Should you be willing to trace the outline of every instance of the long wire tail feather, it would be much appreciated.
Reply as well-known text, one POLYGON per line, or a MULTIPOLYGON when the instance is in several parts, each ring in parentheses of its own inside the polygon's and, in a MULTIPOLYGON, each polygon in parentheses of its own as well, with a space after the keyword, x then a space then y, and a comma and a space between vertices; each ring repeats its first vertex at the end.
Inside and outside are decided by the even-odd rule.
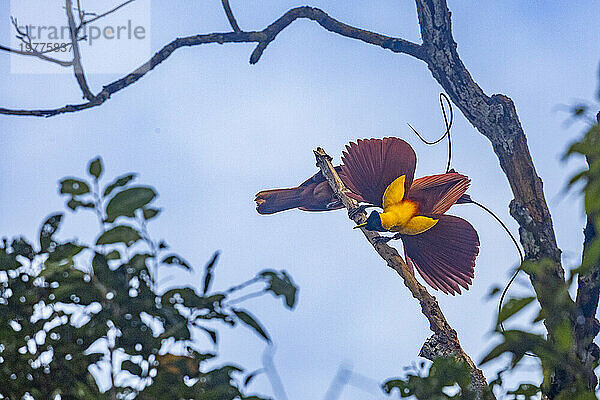
POLYGON ((443 135, 439 138, 435 140, 431 141, 426 140, 414 127, 409 124, 408 125, 410 128, 423 143, 427 145, 434 145, 440 142, 447 137, 448 139, 448 153, 446 169, 446 173, 451 171, 452 148, 451 133, 451 128, 453 124, 454 117, 452 104, 447 95, 443 93, 440 93, 439 98, 440 105, 443 117, 446 130, 443 135), (449 121, 444 103, 445 101, 448 106, 449 110, 450 117, 449 121))
MULTIPOLYGON (((470 202, 475 205, 479 207, 485 211, 493 217, 501 226, 507 234, 513 243, 519 255, 521 265, 524 261, 524 256, 522 251, 515 237, 510 231, 504 222, 492 211, 484 205, 478 202, 471 199, 470 202)), ((516 278, 521 269, 517 269, 512 276, 505 286, 501 294, 498 307, 498 314, 501 311, 504 301, 506 295, 510 287, 516 278)), ((505 330, 502 321, 500 324, 500 326, 503 333, 505 330)))

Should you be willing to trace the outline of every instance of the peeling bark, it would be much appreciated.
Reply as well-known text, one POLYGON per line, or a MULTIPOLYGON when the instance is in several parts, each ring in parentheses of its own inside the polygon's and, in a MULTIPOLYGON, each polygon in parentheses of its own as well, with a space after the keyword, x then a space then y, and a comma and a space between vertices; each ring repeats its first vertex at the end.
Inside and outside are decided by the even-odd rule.
MULTIPOLYGON (((530 275, 534 289, 538 294, 550 287, 560 292, 555 295, 565 297, 567 304, 564 310, 552 310, 547 297, 537 295, 542 308, 547 308, 549 317, 543 321, 549 329, 567 319, 576 329, 576 322, 571 313, 575 305, 570 297, 564 284, 565 274, 561 262, 561 252, 557 245, 551 217, 544 195, 542 181, 535 170, 525 135, 512 100, 505 95, 497 94, 490 96, 486 95, 473 79, 459 57, 451 29, 451 16, 445 0, 416 0, 426 63, 435 78, 473 126, 490 141, 503 171, 507 178, 514 196, 510 204, 510 212, 519 225, 520 239, 525 251, 525 258, 529 260, 552 260, 553 268, 545 270, 544 276, 530 275)), ((558 369, 554 374, 548 396, 552 398, 573 381, 574 377, 566 371, 558 369)), ((591 354, 585 350, 580 354, 580 360, 589 366, 589 375, 594 376, 593 367, 587 361, 591 354)), ((588 346, 576 337, 576 348, 588 349, 588 346)), ((595 382, 591 378, 589 384, 595 387, 595 382)))

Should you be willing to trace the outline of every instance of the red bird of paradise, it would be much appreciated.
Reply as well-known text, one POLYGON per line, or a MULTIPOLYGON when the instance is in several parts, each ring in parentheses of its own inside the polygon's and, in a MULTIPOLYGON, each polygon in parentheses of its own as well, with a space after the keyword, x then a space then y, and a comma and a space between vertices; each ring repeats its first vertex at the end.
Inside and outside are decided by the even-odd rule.
MULTIPOLYGON (((460 286, 467 290, 473 279, 475 262, 479 249, 479 239, 477 233, 470 223, 461 218, 445 214, 452 205, 470 202, 469 196, 465 194, 471 181, 466 176, 453 172, 414 179, 416 164, 416 154, 410 145, 399 138, 390 137, 382 139, 367 139, 349 143, 342 155, 342 165, 335 167, 341 179, 351 191, 350 196, 363 203, 382 208, 383 212, 372 211, 366 223, 356 226, 375 231, 397 233, 392 237, 383 240, 402 239, 408 267, 414 267, 430 286, 447 294, 461 294, 460 286)), ((257 211, 262 214, 270 214, 293 208, 309 211, 324 211, 342 208, 342 204, 337 200, 324 176, 319 172, 296 188, 266 190, 256 194, 257 211)))

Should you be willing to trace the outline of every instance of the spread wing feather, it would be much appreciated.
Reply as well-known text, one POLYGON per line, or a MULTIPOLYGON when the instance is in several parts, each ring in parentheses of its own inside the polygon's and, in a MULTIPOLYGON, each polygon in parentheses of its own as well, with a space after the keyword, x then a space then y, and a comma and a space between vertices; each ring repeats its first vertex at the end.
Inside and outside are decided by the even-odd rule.
POLYGON ((416 164, 416 154, 410 145, 401 139, 392 137, 381 139, 367 139, 349 143, 342 155, 343 164, 340 176, 350 190, 367 202, 378 206, 382 205, 383 194, 388 186, 398 177, 405 175, 405 193, 407 193, 413 181, 416 164))
POLYGON ((464 194, 470 185, 470 181, 467 176, 453 172, 450 173, 428 176, 416 179, 412 184, 409 195, 409 200, 416 202, 419 206, 419 214, 444 214, 453 204, 469 202, 470 198, 464 194))
POLYGON ((461 288, 468 289, 474 276, 475 260, 479 251, 479 239, 477 233, 470 223, 459 217, 448 215, 429 215, 438 219, 438 223, 430 229, 418 235, 402 235, 402 240, 404 244, 405 253, 419 273, 433 288, 452 295, 461 293, 461 288))

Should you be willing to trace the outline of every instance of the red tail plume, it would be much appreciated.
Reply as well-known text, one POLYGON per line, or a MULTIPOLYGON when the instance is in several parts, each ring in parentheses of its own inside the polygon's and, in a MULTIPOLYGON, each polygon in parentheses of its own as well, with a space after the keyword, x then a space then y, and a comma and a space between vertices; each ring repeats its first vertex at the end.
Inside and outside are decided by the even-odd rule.
POLYGON ((301 198, 302 188, 298 187, 299 188, 264 190, 256 194, 255 201, 257 205, 256 209, 261 214, 271 214, 290 209, 296 208, 301 206, 301 198))
MULTIPOLYGON (((257 194, 255 200, 257 204, 257 211, 262 214, 271 214, 294 208, 298 208, 305 211, 325 211, 343 208, 343 206, 333 194, 333 192, 320 171, 295 188, 283 189, 275 189, 262 191, 257 194)), ((338 165, 335 170, 339 173, 341 169, 338 165)))

